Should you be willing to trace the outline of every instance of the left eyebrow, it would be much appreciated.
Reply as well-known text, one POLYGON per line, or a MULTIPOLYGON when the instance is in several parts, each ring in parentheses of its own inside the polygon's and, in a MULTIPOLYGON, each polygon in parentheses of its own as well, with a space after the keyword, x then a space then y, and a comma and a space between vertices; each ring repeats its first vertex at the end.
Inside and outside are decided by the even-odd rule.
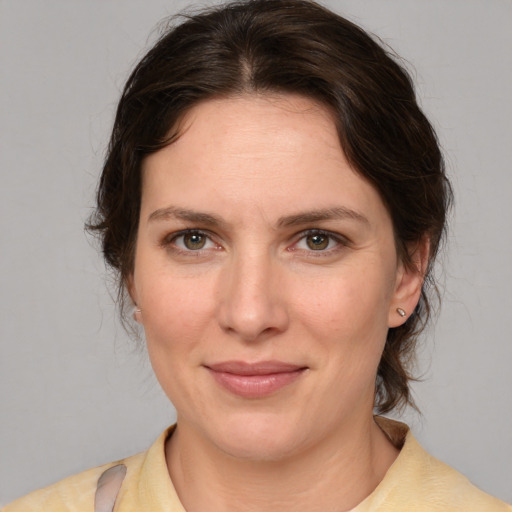
POLYGON ((303 212, 293 215, 281 217, 277 222, 278 227, 289 227, 327 220, 342 220, 351 219, 369 226, 370 224, 369 220, 362 214, 354 210, 343 207, 334 207, 332 208, 321 209, 303 212))

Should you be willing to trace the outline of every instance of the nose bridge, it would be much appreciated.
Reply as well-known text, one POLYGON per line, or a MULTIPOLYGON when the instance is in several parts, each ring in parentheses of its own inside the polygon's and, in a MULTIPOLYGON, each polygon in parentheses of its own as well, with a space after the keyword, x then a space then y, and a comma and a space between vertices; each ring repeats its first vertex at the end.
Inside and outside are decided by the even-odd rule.
POLYGON ((251 245, 236 252, 224 270, 224 274, 221 279, 221 296, 219 314, 219 320, 223 328, 237 334, 245 340, 256 340, 262 333, 280 332, 286 328, 288 321, 285 301, 282 292, 279 288, 281 281, 281 271, 279 264, 272 256, 269 250, 255 245, 251 245))

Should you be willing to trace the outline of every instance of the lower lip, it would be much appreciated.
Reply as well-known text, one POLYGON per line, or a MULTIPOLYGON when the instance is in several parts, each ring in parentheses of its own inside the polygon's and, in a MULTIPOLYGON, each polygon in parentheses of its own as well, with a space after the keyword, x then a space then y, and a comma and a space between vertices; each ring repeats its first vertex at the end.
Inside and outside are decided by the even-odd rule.
POLYGON ((277 373, 262 375, 243 375, 217 371, 211 370, 210 371, 217 382, 227 390, 236 395, 246 398, 262 398, 270 395, 289 385, 298 379, 304 371, 304 369, 299 369, 294 371, 277 373))

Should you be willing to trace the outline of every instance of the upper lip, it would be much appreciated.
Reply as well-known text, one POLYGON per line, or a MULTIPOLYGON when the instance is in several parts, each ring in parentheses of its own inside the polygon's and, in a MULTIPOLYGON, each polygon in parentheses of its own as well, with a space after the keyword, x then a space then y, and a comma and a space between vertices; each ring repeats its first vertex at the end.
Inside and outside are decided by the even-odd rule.
POLYGON ((253 363, 242 361, 227 361, 204 365, 209 369, 216 372, 220 372, 229 373, 237 375, 267 375, 279 373, 287 373, 304 369, 307 367, 294 364, 274 360, 272 361, 265 361, 253 363))

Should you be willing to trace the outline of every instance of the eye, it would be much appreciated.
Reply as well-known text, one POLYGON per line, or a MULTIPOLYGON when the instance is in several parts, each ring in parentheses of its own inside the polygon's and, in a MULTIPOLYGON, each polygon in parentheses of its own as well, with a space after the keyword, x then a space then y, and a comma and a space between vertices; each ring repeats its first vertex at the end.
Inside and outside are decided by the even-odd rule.
POLYGON ((211 238, 209 235, 201 231, 195 230, 188 230, 170 235, 164 242, 165 246, 184 252, 190 252, 220 248, 211 238))
POLYGON ((324 250, 328 248, 330 241, 329 237, 323 234, 312 234, 314 235, 309 235, 305 237, 306 243, 309 248, 313 250, 324 250))
POLYGON ((201 233, 193 232, 181 236, 182 242, 185 247, 190 250, 194 250, 203 249, 207 241, 207 237, 201 233))
POLYGON ((298 250, 310 252, 330 252, 335 251, 346 244, 341 236, 337 236, 331 233, 318 230, 310 230, 303 234, 293 246, 291 250, 298 250))

